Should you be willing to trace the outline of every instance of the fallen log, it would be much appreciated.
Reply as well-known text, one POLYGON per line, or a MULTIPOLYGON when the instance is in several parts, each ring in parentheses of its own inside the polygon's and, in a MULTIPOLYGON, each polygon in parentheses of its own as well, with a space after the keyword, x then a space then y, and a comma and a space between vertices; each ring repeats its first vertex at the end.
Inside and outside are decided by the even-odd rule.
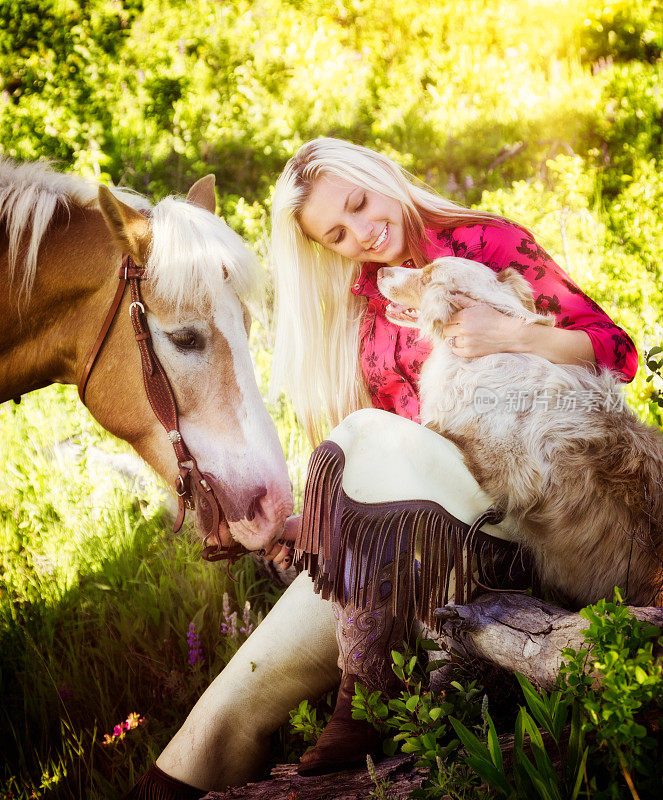
MULTIPOLYGON (((210 792, 201 800, 364 800, 376 792, 376 784, 369 774, 366 766, 327 775, 304 777, 296 774, 296 764, 275 766, 270 780, 235 787, 219 792, 210 792)), ((386 796, 393 800, 404 800, 416 789, 420 788, 425 778, 425 774, 414 768, 414 755, 400 755, 386 759, 374 765, 378 783, 385 785, 386 796)))
MULTIPOLYGON (((578 614, 527 595, 512 593, 482 595, 469 605, 458 606, 448 605, 434 613, 443 620, 443 635, 439 641, 444 650, 452 649, 466 656, 487 661, 511 672, 519 672, 540 687, 549 690, 553 688, 562 662, 562 650, 568 646, 578 650, 586 645, 582 631, 588 628, 589 622, 578 614)), ((628 607, 636 618, 663 628, 663 608, 646 607, 628 607)))

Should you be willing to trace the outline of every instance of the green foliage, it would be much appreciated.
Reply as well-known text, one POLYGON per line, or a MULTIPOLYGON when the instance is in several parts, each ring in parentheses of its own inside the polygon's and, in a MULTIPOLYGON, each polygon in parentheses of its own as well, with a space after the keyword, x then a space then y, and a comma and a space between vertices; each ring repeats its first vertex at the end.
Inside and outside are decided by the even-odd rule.
MULTIPOLYGON (((663 75, 663 60, 653 65, 643 64, 638 62, 614 67, 602 93, 601 101, 604 111, 603 119, 598 129, 601 137, 601 173, 603 191, 613 198, 638 179, 640 173, 648 171, 648 165, 660 164, 663 153, 663 98, 660 91, 661 79, 663 75)), ((657 184, 660 193, 660 179, 657 184)))
MULTIPOLYGON (((220 212, 266 259, 270 195, 283 164, 304 140, 323 134, 346 137, 384 152, 447 196, 512 216, 531 228, 549 252, 630 334, 660 372, 660 321, 663 314, 662 131, 660 5, 650 0, 467 0, 461 4, 399 0, 242 0, 230 3, 197 0, 7 0, 0 4, 0 152, 20 159, 53 158, 66 168, 159 196, 186 190, 195 178, 215 172, 220 212)), ((233 569, 237 586, 198 560, 195 545, 168 536, 157 483, 150 479, 141 491, 111 478, 88 459, 67 470, 48 454, 63 438, 109 450, 124 450, 82 413, 70 389, 51 388, 0 410, 0 458, 4 479, 0 494, 0 668, 6 760, 1 795, 116 797, 155 756, 186 715, 194 697, 233 654, 241 639, 219 633, 224 589, 238 611, 249 601, 256 622, 275 596, 245 563, 233 569), (103 735, 134 710, 147 720, 110 749, 100 744, 103 735), (193 668, 187 664, 186 629, 194 620, 206 659, 193 668)), ((441 760, 431 742, 445 751, 456 737, 445 716, 451 713, 482 739, 490 734, 489 720, 479 725, 478 687, 458 685, 436 700, 416 686, 425 678, 401 664, 407 688, 388 713, 409 729, 390 729, 391 746, 408 746, 432 767, 427 796, 479 796, 479 780, 464 763, 441 760)), ((266 395, 273 343, 273 289, 266 269, 266 289, 253 308, 252 348, 260 390, 266 395)), ((271 409, 300 499, 310 450, 290 405, 282 398, 271 409)), ((628 400, 642 417, 661 425, 660 378, 640 374, 628 389, 628 400)), ((322 712, 303 709, 300 725, 320 729, 322 712)), ((540 724, 530 705, 522 712, 540 724)))
POLYGON ((591 733, 591 751, 593 759, 599 755, 610 776, 608 788, 598 795, 595 788, 594 795, 609 798, 617 796, 613 790, 621 776, 629 776, 644 794, 653 796, 660 787, 661 742, 647 730, 647 723, 658 729, 663 713, 663 668, 654 657, 654 648, 663 644, 659 628, 638 620, 622 603, 621 593, 616 589, 614 602, 602 601, 579 612, 591 623, 585 635, 589 648, 578 651, 567 649, 562 652, 568 661, 561 671, 564 687, 579 703, 586 731, 591 733))
POLYGON ((579 793, 585 771, 588 749, 584 744, 578 711, 570 697, 563 697, 561 692, 546 693, 538 691, 520 674, 518 679, 528 707, 521 707, 516 720, 513 747, 513 763, 511 771, 506 769, 495 725, 486 711, 484 731, 485 743, 458 720, 451 718, 451 723, 466 751, 465 761, 498 795, 508 798, 540 798, 544 800, 575 800, 579 793), (570 735, 565 736, 565 728, 571 711, 570 735), (561 760, 565 766, 561 775, 555 764, 561 760), (548 734, 548 743, 544 742, 540 728, 548 734), (525 752, 527 743, 534 760, 525 752))
POLYGON ((290 711, 290 724, 292 731, 302 737, 303 741, 307 744, 315 744, 319 738, 329 718, 325 720, 319 720, 317 714, 317 709, 311 706, 309 700, 302 700, 297 708, 290 711))
POLYGON ((465 688, 455 680, 441 697, 424 688, 425 671, 420 667, 422 651, 436 647, 434 643, 419 639, 415 644, 415 650, 406 655, 392 650, 393 670, 400 682, 401 688, 397 696, 387 699, 378 691, 370 692, 357 682, 352 703, 354 718, 371 722, 384 738, 384 752, 389 756, 399 751, 416 755, 416 766, 429 771, 429 777, 423 789, 415 793, 413 797, 432 798, 440 787, 450 780, 444 762, 458 747, 459 742, 449 725, 449 718, 452 714, 469 723, 480 719, 482 689, 473 681, 465 688))
POLYGON ((163 510, 164 489, 146 470, 143 485, 122 480, 92 457, 94 447, 114 454, 128 449, 101 430, 76 401, 73 387, 53 387, 25 397, 18 407, 10 403, 0 406, 0 457, 4 477, 0 493, 0 554, 2 589, 0 596, 0 693, 2 697, 3 769, 0 778, 0 795, 21 798, 49 796, 117 797, 133 782, 177 730, 197 698, 242 643, 221 632, 224 589, 232 594, 233 604, 242 610, 248 600, 252 624, 258 623, 278 593, 259 577, 249 559, 231 569, 236 582, 227 580, 224 569, 212 570, 199 558, 200 542, 170 533, 171 522, 163 510), (104 746, 103 737, 135 710, 147 721, 111 746, 104 746), (204 661, 194 665, 188 663, 187 629, 191 620, 200 635, 204 661), (81 448, 79 462, 62 452, 63 448, 81 448))
POLYGON ((657 421, 660 426, 663 421, 663 394, 662 390, 663 384, 663 347, 659 346, 655 346, 645 352, 645 364, 650 373, 645 380, 652 385, 652 389, 650 402, 650 406, 653 414, 657 416, 657 421))
POLYGON ((582 796, 605 800, 615 800, 636 789, 641 798, 658 796, 662 743, 659 732, 663 714, 663 669, 653 650, 663 644, 660 629, 637 620, 624 605, 617 589, 614 602, 601 601, 579 612, 591 623, 585 633, 588 649, 562 651, 567 661, 561 670, 559 688, 549 693, 535 688, 524 676, 516 675, 525 701, 516 718, 509 766, 505 761, 498 729, 487 708, 487 699, 473 681, 466 689, 456 681, 439 696, 422 689, 422 673, 416 654, 392 653, 393 669, 401 684, 399 695, 387 700, 357 684, 353 704, 353 717, 370 721, 385 736, 384 749, 388 755, 400 751, 417 755, 416 765, 429 771, 426 783, 413 797, 438 798, 443 794, 461 797, 463 792, 473 790, 475 798, 482 795, 478 780, 488 787, 489 795, 518 800, 574 800, 582 796))
POLYGON ((609 58, 621 61, 634 60, 653 61, 660 57, 663 47, 663 10, 658 0, 592 0, 587 6, 582 24, 582 40, 581 53, 584 59, 591 62, 609 58))

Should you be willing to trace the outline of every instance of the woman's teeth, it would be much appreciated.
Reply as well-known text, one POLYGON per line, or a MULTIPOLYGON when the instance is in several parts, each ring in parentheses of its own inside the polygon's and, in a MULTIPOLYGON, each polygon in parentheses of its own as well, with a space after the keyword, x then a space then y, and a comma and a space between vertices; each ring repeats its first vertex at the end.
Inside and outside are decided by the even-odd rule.
POLYGON ((371 249, 376 249, 383 243, 386 238, 388 230, 388 225, 385 225, 384 229, 378 238, 373 245, 371 249))

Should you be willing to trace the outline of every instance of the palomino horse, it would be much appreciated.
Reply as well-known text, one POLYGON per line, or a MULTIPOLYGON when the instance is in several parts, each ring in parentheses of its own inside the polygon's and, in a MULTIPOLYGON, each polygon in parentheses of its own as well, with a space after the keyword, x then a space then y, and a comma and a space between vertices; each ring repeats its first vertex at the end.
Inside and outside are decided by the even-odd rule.
POLYGON ((280 535, 292 507, 291 488, 282 449, 255 382, 247 338, 249 316, 241 299, 250 291, 256 275, 255 260, 240 238, 215 214, 214 179, 210 175, 194 184, 186 201, 169 197, 152 207, 145 198, 51 171, 41 164, 17 165, 3 159, 0 163, 0 279, 5 289, 0 295, 0 403, 53 382, 77 384, 88 408, 104 428, 126 441, 169 483, 176 481, 182 495, 196 505, 198 526, 213 545, 243 546, 250 550, 265 548, 280 535), (114 320, 106 314, 115 296, 120 305, 114 320), (118 289, 130 275, 132 298, 118 289), (97 358, 89 359, 94 344, 103 342, 97 358), (204 489, 213 502, 194 502, 204 489), (108 318, 112 320, 105 337, 99 334, 108 318), (155 375, 161 381, 147 398, 155 375), (190 490, 188 484, 192 475, 201 479, 190 490), (120 277, 122 263, 130 270, 120 277))

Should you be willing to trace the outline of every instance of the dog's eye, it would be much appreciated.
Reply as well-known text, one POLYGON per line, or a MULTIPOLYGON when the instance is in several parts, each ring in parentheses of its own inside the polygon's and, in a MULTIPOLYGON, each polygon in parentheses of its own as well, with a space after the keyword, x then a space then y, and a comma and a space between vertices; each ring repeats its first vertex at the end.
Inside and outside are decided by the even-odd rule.
POLYGON ((204 339, 195 331, 191 329, 182 329, 168 334, 171 341, 177 349, 182 351, 195 350, 200 350, 204 349, 204 339))

